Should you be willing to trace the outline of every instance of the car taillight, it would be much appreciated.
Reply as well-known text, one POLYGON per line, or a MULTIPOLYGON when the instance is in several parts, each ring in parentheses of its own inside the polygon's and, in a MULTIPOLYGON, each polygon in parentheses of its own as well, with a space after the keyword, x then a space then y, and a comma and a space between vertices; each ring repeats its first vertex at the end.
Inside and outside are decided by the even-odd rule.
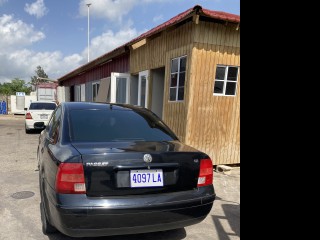
POLYGON ((200 169, 198 181, 198 187, 200 187, 210 185, 213 183, 213 166, 212 161, 209 157, 208 159, 201 159, 200 162, 200 169))
POLYGON ((28 113, 30 112, 26 113, 25 119, 32 119, 32 117, 30 113, 28 113))
POLYGON ((55 187, 57 193, 68 194, 81 194, 86 193, 86 189, 85 182, 83 165, 80 163, 61 163, 58 168, 55 187))

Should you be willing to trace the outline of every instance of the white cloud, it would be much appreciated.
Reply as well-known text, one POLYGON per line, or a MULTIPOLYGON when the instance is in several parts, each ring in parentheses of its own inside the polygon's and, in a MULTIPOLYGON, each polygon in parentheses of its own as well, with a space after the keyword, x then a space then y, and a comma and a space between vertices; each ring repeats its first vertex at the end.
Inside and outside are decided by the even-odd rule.
POLYGON ((6 54, 0 54, 0 82, 5 82, 13 79, 17 77, 26 81, 29 82, 31 77, 35 75, 35 71, 37 66, 41 66, 48 75, 52 79, 58 78, 80 66, 84 61, 83 57, 77 54, 72 55, 64 57, 62 53, 58 51, 50 52, 36 52, 25 49, 21 50, 6 54))
MULTIPOLYGON (((37 66, 41 66, 51 79, 58 78, 86 63, 87 57, 87 48, 83 50, 81 54, 76 54, 65 56, 59 51, 49 52, 37 52, 27 49, 26 47, 45 38, 45 35, 41 32, 35 30, 33 26, 16 19, 11 15, 2 15, 0 19, 0 82, 9 81, 17 77, 26 81, 26 82, 30 81, 30 77, 33 76, 37 66)), ((91 39, 90 46, 90 59, 92 60, 114 49, 131 40, 142 33, 132 27, 132 22, 127 21, 125 26, 117 32, 109 30, 96 37, 91 39)))
POLYGON ((31 15, 37 16, 35 17, 39 19, 48 13, 48 9, 46 7, 44 3, 44 0, 37 0, 37 1, 31 4, 26 3, 25 6, 24 10, 31 15))
POLYGON ((157 16, 156 15, 153 19, 153 22, 159 22, 163 20, 164 18, 162 14, 157 16))
POLYGON ((0 0, 0 6, 9 1, 7 0, 0 0))
MULTIPOLYGON (((36 67, 40 65, 50 78, 56 79, 64 75, 86 63, 87 59, 87 47, 81 53, 65 56, 60 51, 46 52, 48 51, 36 52, 27 48, 34 43, 42 40, 46 37, 43 32, 35 30, 33 24, 27 24, 17 19, 12 15, 2 15, 0 19, 0 82, 8 81, 17 77, 28 82, 35 73, 36 67)), ((136 5, 148 0, 130 0, 125 1, 121 0, 91 0, 94 4, 90 8, 96 16, 110 19, 121 22, 121 30, 117 31, 108 30, 98 36, 91 39, 90 44, 90 61, 120 46, 136 37, 147 30, 139 32, 134 28, 132 21, 122 21, 122 17, 130 11, 136 5)), ((86 17, 88 7, 84 5, 84 14, 86 17)), ((150 0, 148 1, 168 1, 166 0, 150 0)), ((82 5, 87 2, 82 0, 82 5)), ((43 2, 42 0, 35 3, 43 2)), ((161 18, 160 14, 157 19, 161 18)))
POLYGON ((90 16, 92 16, 98 18, 105 18, 112 21, 121 21, 123 16, 129 13, 136 3, 138 1, 134 0, 90 0, 81 0, 79 4, 79 11, 81 16, 87 16, 88 12, 88 8, 86 4, 91 2, 92 4, 90 7, 90 16))
POLYGON ((29 25, 20 20, 14 19, 14 15, 9 15, 3 14, 5 15, 0 16, 0 52, 7 52, 14 49, 15 50, 18 48, 22 48, 45 38, 45 34, 42 32, 34 30, 34 25, 29 25))
POLYGON ((123 18, 123 16, 127 15, 136 5, 141 4, 156 2, 165 2, 170 0, 81 0, 79 4, 79 12, 81 16, 87 16, 88 12, 88 8, 86 4, 89 3, 93 3, 90 7, 90 16, 92 16, 98 18, 103 18, 116 22, 121 22, 123 18))
MULTIPOLYGON (((92 60, 118 47, 131 40, 140 34, 141 33, 138 33, 136 29, 128 27, 115 33, 113 31, 109 30, 101 35, 94 38, 90 41, 90 60, 92 60)), ((86 48, 82 53, 82 57, 87 56, 87 53, 88 49, 86 48)))

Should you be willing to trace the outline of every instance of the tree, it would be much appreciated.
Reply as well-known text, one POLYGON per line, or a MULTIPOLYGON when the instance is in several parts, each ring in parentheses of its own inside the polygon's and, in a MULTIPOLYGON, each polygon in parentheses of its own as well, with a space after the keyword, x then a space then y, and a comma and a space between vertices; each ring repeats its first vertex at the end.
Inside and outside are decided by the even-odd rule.
POLYGON ((18 92, 25 92, 27 96, 28 95, 29 95, 31 91, 31 87, 28 86, 25 82, 25 81, 18 78, 16 78, 11 81, 11 82, 12 83, 8 82, 1 84, 0 85, 0 94, 2 94, 6 96, 13 95, 17 94, 15 93, 18 92))
POLYGON ((37 70, 35 70, 36 76, 31 77, 31 85, 35 86, 37 84, 42 82, 46 82, 46 80, 42 79, 38 79, 38 77, 44 78, 48 78, 48 76, 45 72, 41 66, 37 66, 37 70))

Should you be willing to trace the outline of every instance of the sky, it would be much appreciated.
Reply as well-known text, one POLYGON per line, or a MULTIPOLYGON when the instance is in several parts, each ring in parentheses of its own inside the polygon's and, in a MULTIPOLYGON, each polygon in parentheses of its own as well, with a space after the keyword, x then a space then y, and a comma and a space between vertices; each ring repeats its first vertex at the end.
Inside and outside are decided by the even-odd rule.
POLYGON ((90 3, 89 12, 90 29, 89 34, 89 45, 90 61, 128 42, 134 38, 198 4, 207 9, 227 12, 240 15, 240 0, 22 0, 0 0, 0 83, 9 82, 13 79, 18 78, 30 83, 31 77, 35 75, 36 66, 41 66, 50 79, 57 79, 88 62, 88 8, 86 4, 90 3))

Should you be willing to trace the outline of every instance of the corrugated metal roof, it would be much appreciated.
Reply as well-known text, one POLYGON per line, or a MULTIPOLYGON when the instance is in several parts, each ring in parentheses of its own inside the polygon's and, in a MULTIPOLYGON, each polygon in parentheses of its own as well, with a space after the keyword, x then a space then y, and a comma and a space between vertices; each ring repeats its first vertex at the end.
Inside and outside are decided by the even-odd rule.
POLYGON ((158 33, 190 17, 195 13, 197 13, 201 16, 205 16, 214 19, 236 23, 240 23, 240 16, 233 14, 219 11, 215 11, 202 8, 200 5, 197 5, 185 11, 165 22, 150 30, 146 32, 134 39, 105 54, 86 64, 80 67, 58 79, 60 82, 65 80, 69 77, 92 68, 96 65, 106 61, 114 57, 116 51, 123 53, 126 51, 126 47, 130 46, 135 43, 146 38, 158 33), (123 50, 121 51, 121 47, 123 50))
POLYGON ((214 11, 206 9, 202 9, 202 10, 204 14, 205 15, 214 19, 217 19, 226 21, 231 22, 240 23, 240 16, 238 15, 227 13, 219 11, 214 11))
POLYGON ((240 16, 238 15, 223 12, 219 11, 216 11, 205 9, 198 5, 197 5, 192 8, 191 8, 180 14, 174 17, 162 24, 150 30, 136 38, 132 40, 128 43, 125 45, 130 45, 143 39, 159 32, 182 21, 193 14, 195 12, 199 12, 200 15, 202 15, 215 19, 221 20, 238 23, 240 22, 240 16))

